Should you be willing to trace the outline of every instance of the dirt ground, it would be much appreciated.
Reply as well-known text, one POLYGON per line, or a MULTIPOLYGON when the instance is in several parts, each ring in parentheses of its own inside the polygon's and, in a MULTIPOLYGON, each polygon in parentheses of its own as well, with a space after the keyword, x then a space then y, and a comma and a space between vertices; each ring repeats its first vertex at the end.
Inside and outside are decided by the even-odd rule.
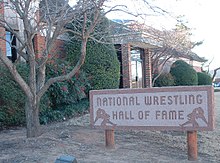
MULTIPOLYGON (((116 148, 110 150, 105 148, 104 135, 104 131, 91 129, 89 126, 89 115, 84 115, 84 116, 60 123, 53 124, 46 126, 42 126, 43 130, 43 134, 37 138, 26 139, 25 132, 25 128, 21 128, 10 130, 5 130, 0 132, 0 163, 54 163, 56 159, 62 155, 66 155, 75 156, 79 163, 157 163, 188 163, 187 158, 186 137, 186 133, 178 132, 140 131, 116 131, 115 134, 116 148)), ((216 93, 216 129, 212 132, 198 132, 198 154, 199 158, 197 162, 205 163, 220 162, 220 93, 216 93)))

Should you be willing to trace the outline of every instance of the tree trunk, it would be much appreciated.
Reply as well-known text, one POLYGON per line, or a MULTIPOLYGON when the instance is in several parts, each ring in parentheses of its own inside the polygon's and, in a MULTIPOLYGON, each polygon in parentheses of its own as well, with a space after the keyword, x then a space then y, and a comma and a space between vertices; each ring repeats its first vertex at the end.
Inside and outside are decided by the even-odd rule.
POLYGON ((27 99, 26 102, 25 107, 26 117, 27 133, 27 138, 34 137, 39 137, 37 136, 41 135, 40 127, 39 116, 39 102, 35 102, 38 100, 33 100, 27 99))

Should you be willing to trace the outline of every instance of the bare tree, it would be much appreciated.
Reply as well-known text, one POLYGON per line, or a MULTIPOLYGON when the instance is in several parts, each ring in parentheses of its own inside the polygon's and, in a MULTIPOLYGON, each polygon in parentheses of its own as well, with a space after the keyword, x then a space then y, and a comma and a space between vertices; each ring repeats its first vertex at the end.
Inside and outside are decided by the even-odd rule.
MULTIPOLYGON (((1 9, 10 11, 11 15, 4 15, 0 17, 0 28, 4 29, 12 34, 17 39, 18 43, 14 45, 6 39, 5 35, 1 35, 1 39, 8 42, 11 46, 17 50, 18 55, 26 61, 29 66, 29 78, 27 82, 24 80, 18 72, 15 65, 8 59, 6 55, 0 52, 0 59, 4 65, 8 68, 10 72, 25 94, 26 98, 25 108, 27 128, 27 137, 35 137, 41 135, 39 119, 39 106, 41 98, 50 86, 56 82, 63 81, 69 79, 77 73, 84 62, 86 54, 86 46, 88 40, 92 35, 96 26, 104 14, 102 9, 105 0, 100 0, 96 1, 92 0, 80 0, 72 7, 69 6, 68 1, 64 0, 45 0, 41 1, 37 0, 11 0, 2 2, 1 9), (68 32, 72 32, 82 41, 81 44, 80 58, 72 71, 64 75, 51 78, 46 81, 45 74, 46 64, 53 55, 51 51, 57 38, 67 33, 68 32), (34 48, 34 42, 33 40, 36 35, 44 36, 45 40, 45 44, 40 55, 38 55, 34 48), (13 22, 18 19, 20 25, 19 30, 15 29, 13 22), (71 23, 75 22, 73 29, 67 28, 67 24, 71 23)), ((106 12, 108 12, 115 9, 112 8, 106 12)))
POLYGON ((190 39, 190 29, 183 24, 180 25, 176 27, 178 28, 171 30, 165 30, 159 31, 154 29, 150 29, 150 32, 157 36, 161 39, 163 43, 162 47, 159 47, 153 50, 151 55, 152 63, 152 74, 157 75, 153 77, 153 85, 158 77, 160 76, 166 63, 172 58, 178 58, 184 56, 190 55, 191 51, 194 47, 199 45, 203 43, 201 42, 192 42, 190 39))

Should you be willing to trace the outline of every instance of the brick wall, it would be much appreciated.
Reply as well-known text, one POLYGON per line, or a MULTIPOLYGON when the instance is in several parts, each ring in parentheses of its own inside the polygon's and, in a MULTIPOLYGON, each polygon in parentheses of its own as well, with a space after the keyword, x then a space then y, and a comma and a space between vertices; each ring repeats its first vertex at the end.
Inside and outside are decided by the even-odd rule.
MULTIPOLYGON (((38 58, 42 56, 42 53, 45 48, 45 37, 40 35, 41 34, 37 34, 34 38, 34 49, 36 53, 36 57, 38 58)), ((51 51, 51 54, 53 54, 58 57, 64 57, 65 55, 64 45, 64 41, 60 40, 56 40, 54 45, 51 51)), ((6 43, 5 41, 0 39, 0 47, 2 51, 2 53, 6 55, 6 43)), ((3 3, 0 3, 0 16, 3 17, 4 17, 4 7, 3 3)), ((6 32, 4 28, 0 27, 0 37, 1 37, 5 38, 6 32)), ((38 15, 39 13, 37 12, 36 14, 38 15)))
POLYGON ((54 56, 58 58, 62 58, 66 57, 66 52, 64 46, 64 41, 59 39, 58 38, 55 42, 53 48, 52 46, 51 54, 52 54, 56 55, 54 56))

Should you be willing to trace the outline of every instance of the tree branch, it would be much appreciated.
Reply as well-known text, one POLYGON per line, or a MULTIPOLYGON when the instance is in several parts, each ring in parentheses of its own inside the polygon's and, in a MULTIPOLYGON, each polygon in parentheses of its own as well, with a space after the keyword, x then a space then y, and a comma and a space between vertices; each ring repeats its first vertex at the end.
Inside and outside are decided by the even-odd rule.
POLYGON ((220 67, 219 67, 215 69, 214 68, 214 72, 212 76, 212 81, 214 81, 216 75, 218 70, 220 70, 220 67))

